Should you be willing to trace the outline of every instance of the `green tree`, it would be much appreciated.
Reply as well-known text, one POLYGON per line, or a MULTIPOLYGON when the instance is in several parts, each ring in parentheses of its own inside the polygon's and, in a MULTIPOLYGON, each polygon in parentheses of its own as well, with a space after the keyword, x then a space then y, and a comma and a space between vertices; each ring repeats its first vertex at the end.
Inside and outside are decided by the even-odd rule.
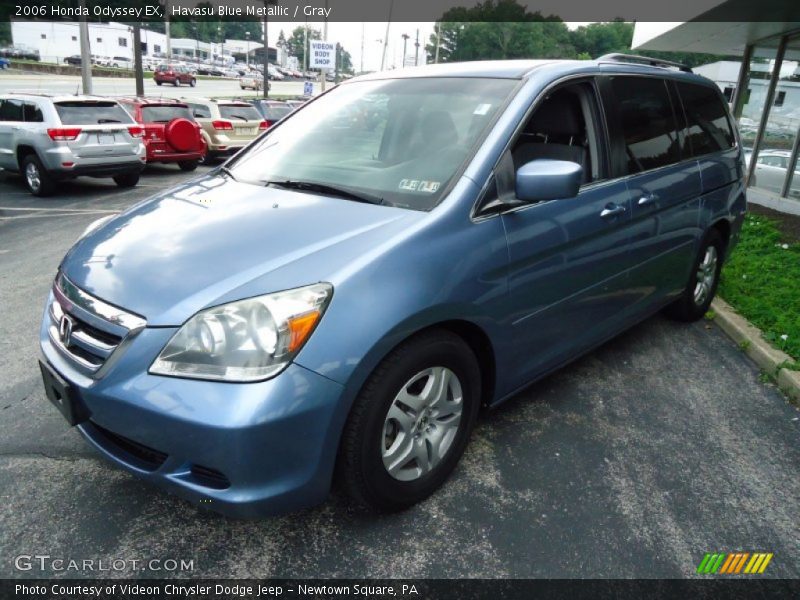
MULTIPOLYGON (((307 46, 306 48, 305 27, 299 26, 293 30, 291 36, 286 41, 286 47, 289 55, 297 57, 301 69, 305 69, 307 46)), ((322 36, 320 30, 312 28, 308 28, 308 40, 321 40, 322 36)))
MULTIPOLYGON (((439 22, 440 39, 439 58, 441 62, 488 59, 537 58, 570 58, 576 55, 567 26, 558 17, 546 17, 537 12, 530 12, 514 0, 488 0, 471 8, 457 7, 445 12, 439 22)), ((436 34, 433 33, 426 47, 428 54, 432 56, 436 53, 436 34)))

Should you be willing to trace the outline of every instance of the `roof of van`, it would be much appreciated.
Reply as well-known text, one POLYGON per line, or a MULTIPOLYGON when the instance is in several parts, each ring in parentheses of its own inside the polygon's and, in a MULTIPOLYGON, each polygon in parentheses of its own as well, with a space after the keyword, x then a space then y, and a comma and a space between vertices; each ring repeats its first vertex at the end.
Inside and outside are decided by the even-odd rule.
MULTIPOLYGON (((433 64, 372 73, 350 79, 346 83, 357 81, 425 77, 464 77, 522 79, 536 71, 543 70, 559 72, 564 71, 574 72, 583 71, 587 73, 610 72, 637 73, 656 74, 707 82, 704 77, 665 66, 654 66, 626 60, 612 60, 606 57, 602 57, 596 60, 557 60, 553 59, 531 60, 499 60, 433 64)), ((631 59, 638 58, 631 55, 631 59)))

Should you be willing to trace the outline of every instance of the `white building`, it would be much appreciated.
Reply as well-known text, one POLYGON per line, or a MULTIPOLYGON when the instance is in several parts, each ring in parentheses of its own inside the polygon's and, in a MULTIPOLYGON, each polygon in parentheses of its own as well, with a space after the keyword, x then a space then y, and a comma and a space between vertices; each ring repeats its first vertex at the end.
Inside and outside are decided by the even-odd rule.
MULTIPOLYGON (((61 63, 65 57, 80 54, 79 27, 78 22, 55 21, 51 22, 41 21, 34 22, 20 21, 11 21, 11 28, 13 44, 38 49, 42 62, 54 62, 61 63)), ((99 56, 133 58, 133 31, 129 26, 114 22, 106 23, 89 23, 90 54, 99 56)), ((166 35, 142 28, 141 32, 142 56, 154 56, 166 52, 166 35)))
MULTIPOLYGON (((38 50, 42 61, 47 62, 62 63, 64 58, 80 54, 79 27, 78 22, 11 21, 11 31, 14 45, 38 50)), ((226 40, 222 43, 208 43, 193 39, 172 37, 170 41, 170 46, 173 57, 220 60, 224 54, 226 62, 233 62, 233 54, 242 54, 249 53, 252 58, 256 50, 262 48, 263 44, 250 40, 226 40)), ((133 29, 125 24, 115 22, 97 23, 89 22, 90 54, 112 58, 119 57, 133 59, 133 29)), ((142 28, 140 34, 143 57, 166 57, 167 47, 165 34, 142 28)))

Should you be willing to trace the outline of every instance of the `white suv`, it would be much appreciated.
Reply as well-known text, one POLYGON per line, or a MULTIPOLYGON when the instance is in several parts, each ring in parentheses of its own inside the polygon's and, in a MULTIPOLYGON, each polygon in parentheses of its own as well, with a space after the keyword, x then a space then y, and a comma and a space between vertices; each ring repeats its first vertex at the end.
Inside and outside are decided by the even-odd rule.
POLYGON ((83 175, 94 177, 112 177, 119 187, 133 187, 138 181, 140 172, 145 167, 146 151, 142 139, 144 130, 114 99, 86 96, 54 96, 43 94, 15 93, 0 95, 0 165, 3 169, 23 173, 28 189, 35 195, 45 196, 55 192, 57 181, 83 175))

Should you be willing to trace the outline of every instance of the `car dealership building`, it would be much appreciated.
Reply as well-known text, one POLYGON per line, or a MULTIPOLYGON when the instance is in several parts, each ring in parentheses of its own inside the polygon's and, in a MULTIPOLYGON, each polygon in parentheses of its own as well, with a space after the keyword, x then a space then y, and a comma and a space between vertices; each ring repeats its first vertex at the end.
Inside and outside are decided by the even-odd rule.
POLYGON ((798 19, 772 22, 745 21, 737 22, 711 20, 716 13, 721 20, 726 15, 744 13, 741 3, 736 0, 726 0, 693 21, 679 22, 641 22, 636 24, 632 46, 634 50, 649 50, 705 53, 733 57, 742 57, 740 61, 721 61, 693 69, 698 73, 715 81, 727 98, 736 117, 748 157, 749 200, 786 212, 800 214, 800 166, 797 161, 800 150, 800 9, 796 6, 775 14, 799 13, 788 17, 798 19))

